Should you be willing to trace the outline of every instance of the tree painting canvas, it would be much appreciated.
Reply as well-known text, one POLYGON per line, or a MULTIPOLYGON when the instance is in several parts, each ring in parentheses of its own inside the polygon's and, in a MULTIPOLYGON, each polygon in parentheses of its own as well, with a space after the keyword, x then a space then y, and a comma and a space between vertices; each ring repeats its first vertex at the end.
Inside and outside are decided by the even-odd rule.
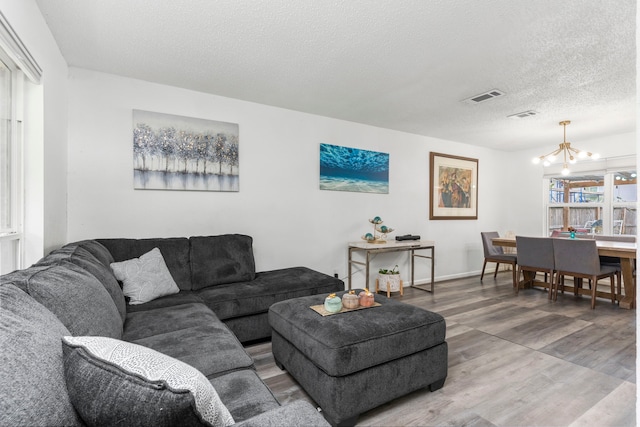
POLYGON ((320 190, 326 190, 377 193, 389 194, 389 155, 390 154, 320 143, 320 190))
POLYGON ((213 191, 225 191, 234 192, 239 191, 239 128, 238 124, 137 110, 133 110, 133 137, 134 189, 143 189, 213 191))

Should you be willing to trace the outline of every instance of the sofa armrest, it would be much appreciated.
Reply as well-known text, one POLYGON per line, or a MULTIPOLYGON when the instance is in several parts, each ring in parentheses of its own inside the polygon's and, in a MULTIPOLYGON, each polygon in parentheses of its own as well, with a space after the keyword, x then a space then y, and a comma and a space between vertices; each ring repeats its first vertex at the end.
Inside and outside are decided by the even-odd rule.
POLYGON ((315 426, 330 427, 330 425, 316 408, 315 409, 308 401, 299 400, 287 405, 278 407, 233 425, 239 427, 267 427, 308 426, 315 426))

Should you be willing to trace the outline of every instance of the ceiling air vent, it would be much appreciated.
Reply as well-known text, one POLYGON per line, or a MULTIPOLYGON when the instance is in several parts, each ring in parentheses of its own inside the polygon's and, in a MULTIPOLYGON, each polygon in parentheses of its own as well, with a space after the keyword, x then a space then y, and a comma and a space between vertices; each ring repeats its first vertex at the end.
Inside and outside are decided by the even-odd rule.
POLYGON ((505 93, 499 90, 495 89, 472 97, 461 101, 473 105, 493 99, 497 97, 505 96, 505 93))
POLYGON ((538 112, 531 110, 527 110, 529 111, 526 111, 514 114, 507 116, 507 118, 518 119, 524 118, 537 115, 539 113, 538 112))

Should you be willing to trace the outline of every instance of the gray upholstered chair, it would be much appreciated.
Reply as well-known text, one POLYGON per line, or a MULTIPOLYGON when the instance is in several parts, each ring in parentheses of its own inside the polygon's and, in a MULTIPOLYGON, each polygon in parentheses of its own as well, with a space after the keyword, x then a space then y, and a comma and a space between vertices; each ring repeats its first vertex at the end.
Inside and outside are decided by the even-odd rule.
POLYGON ((496 263, 496 266, 494 274, 494 278, 496 277, 500 263, 509 264, 512 266, 513 286, 517 288, 516 272, 517 258, 517 254, 505 254, 501 246, 493 246, 492 239, 500 237, 498 232, 481 232, 481 236, 484 250, 484 261, 481 276, 481 281, 482 281, 487 263, 492 262, 496 263))
MULTIPOLYGON (((636 235, 595 235, 595 241, 604 241, 625 242, 636 243, 636 235)), ((620 258, 616 257, 606 256, 600 256, 600 261, 602 265, 609 265, 617 267, 621 270, 621 264, 620 258)), ((622 282, 621 275, 621 271, 618 271, 618 279, 617 290, 619 296, 622 292, 621 287, 622 282)), ((634 261, 634 269, 633 267, 634 276, 635 278, 635 258, 634 261)))
POLYGON ((597 247, 595 240, 567 239, 553 239, 554 257, 556 273, 553 292, 555 301, 557 298, 557 294, 560 282, 565 275, 573 276, 576 279, 584 278, 588 279, 592 282, 591 289, 591 309, 595 308, 597 288, 597 283, 599 279, 609 277, 611 282, 611 301, 615 304, 615 278, 619 271, 618 267, 606 265, 601 265, 597 247))
MULTIPOLYGON (((518 272, 517 276, 519 280, 521 273, 525 276, 526 282, 530 282, 534 283, 536 273, 541 272, 545 273, 545 281, 543 282, 549 290, 549 300, 552 296, 555 267, 553 245, 553 239, 544 237, 532 237, 516 236, 516 243, 518 255, 518 272), (548 274, 550 281, 546 282, 548 274), (525 272, 534 273, 528 275, 525 272)), ((520 290, 518 286, 516 293, 520 290)))

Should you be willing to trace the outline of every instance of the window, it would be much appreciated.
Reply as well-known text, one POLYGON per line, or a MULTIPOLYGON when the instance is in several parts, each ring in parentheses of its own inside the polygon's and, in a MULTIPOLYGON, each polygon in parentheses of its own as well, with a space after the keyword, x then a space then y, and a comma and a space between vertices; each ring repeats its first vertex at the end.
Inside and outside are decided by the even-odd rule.
POLYGON ((621 171, 613 173, 613 197, 612 234, 624 234, 637 235, 637 174, 635 170, 633 171, 621 171))
POLYGON ((638 232, 636 227, 637 199, 636 170, 628 169, 613 172, 603 171, 590 173, 582 172, 580 176, 562 177, 550 176, 545 179, 545 185, 548 185, 548 199, 546 207, 546 226, 549 236, 557 235, 572 228, 579 233, 592 234, 625 234, 634 235, 638 232))
POLYGON ((25 99, 25 84, 39 85, 42 74, 42 70, 1 12, 0 13, 0 275, 22 267, 24 241, 23 176, 23 119, 25 99))
POLYGON ((7 56, 0 52, 0 273, 3 274, 21 267, 21 253, 23 233, 22 226, 22 121, 18 120, 19 114, 16 107, 21 99, 18 88, 22 75, 15 65, 7 56))

